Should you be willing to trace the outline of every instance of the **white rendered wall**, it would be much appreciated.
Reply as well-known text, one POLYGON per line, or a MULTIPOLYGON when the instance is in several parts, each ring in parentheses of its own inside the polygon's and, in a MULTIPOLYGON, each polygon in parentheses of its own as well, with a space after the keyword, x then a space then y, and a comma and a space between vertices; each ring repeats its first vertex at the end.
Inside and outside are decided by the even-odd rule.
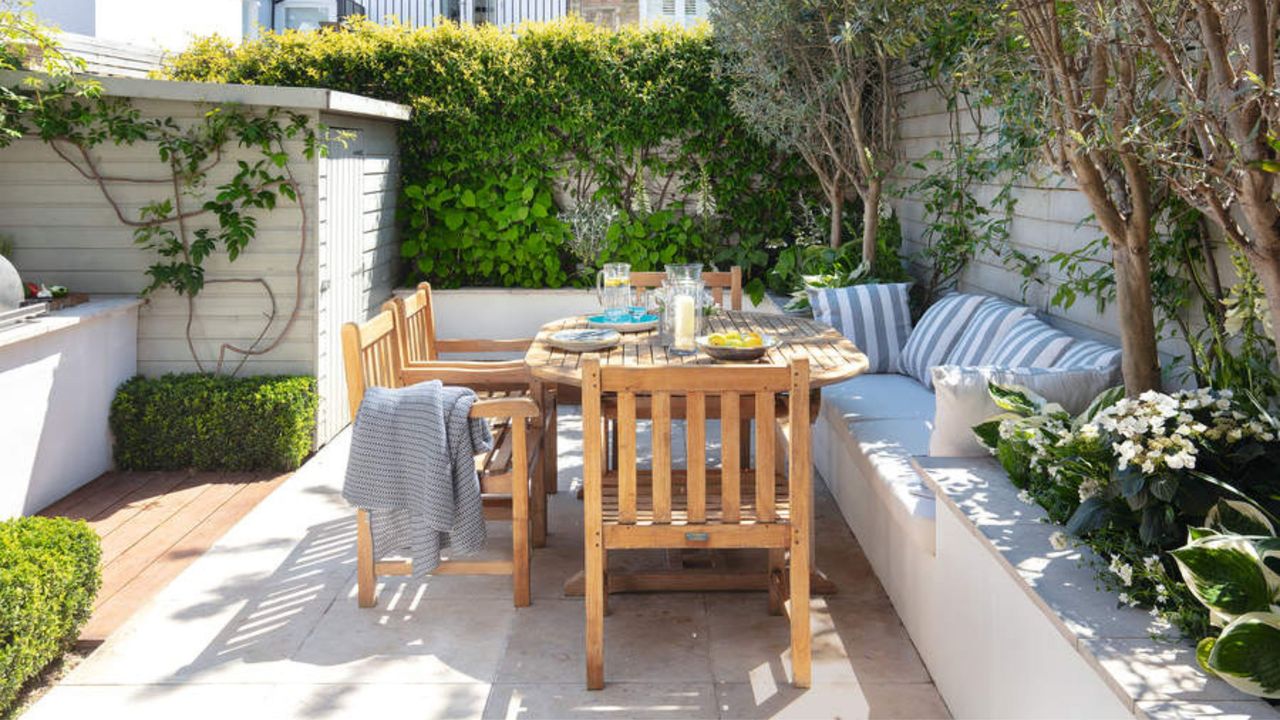
POLYGON ((0 520, 35 513, 111 468, 112 458, 108 421, 109 409, 117 387, 137 372, 137 300, 107 300, 95 301, 40 320, 30 330, 60 327, 36 334, 23 327, 0 332, 0 397, 4 400, 0 416, 0 520), (23 332, 22 340, 12 337, 23 332))

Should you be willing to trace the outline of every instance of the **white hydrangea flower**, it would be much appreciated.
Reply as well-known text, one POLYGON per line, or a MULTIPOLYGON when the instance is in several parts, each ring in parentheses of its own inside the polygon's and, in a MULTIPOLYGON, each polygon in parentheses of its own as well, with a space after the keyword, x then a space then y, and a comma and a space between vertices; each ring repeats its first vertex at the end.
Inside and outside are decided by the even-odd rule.
POLYGON ((1034 505, 1035 501, 1031 494, 1027 490, 1023 489, 1018 492, 1017 496, 1018 500, 1028 505, 1034 505))
POLYGON ((1049 542, 1052 548, 1057 551, 1064 551, 1068 549, 1070 544, 1068 536, 1063 531, 1056 531, 1050 535, 1049 542))
POLYGON ((1124 586, 1128 587, 1132 585, 1133 573, 1133 567, 1125 562, 1118 556, 1112 556, 1111 562, 1109 567, 1110 571, 1120 579, 1124 586))
POLYGON ((1144 568, 1148 573, 1154 573, 1162 569, 1161 558, 1157 555, 1152 555, 1144 558, 1143 562, 1144 568))

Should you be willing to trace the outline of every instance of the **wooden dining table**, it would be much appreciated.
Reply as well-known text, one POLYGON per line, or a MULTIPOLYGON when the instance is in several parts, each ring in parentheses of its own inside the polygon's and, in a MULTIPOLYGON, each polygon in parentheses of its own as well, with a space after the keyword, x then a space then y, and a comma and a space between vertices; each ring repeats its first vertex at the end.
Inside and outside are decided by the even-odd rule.
MULTIPOLYGON (((703 332, 750 331, 772 336, 780 344, 768 351, 758 363, 785 366, 793 359, 806 358, 810 365, 810 382, 813 389, 811 421, 815 420, 820 406, 820 388, 850 379, 866 371, 869 360, 854 344, 830 326, 808 318, 780 314, 721 310, 706 318, 703 332)), ((609 572, 609 592, 686 591, 734 591, 767 590, 769 577, 763 568, 759 573, 701 568, 696 570, 672 569, 660 571, 609 572)), ((581 364, 584 353, 561 350, 548 343, 549 336, 561 331, 589 327, 584 315, 554 321, 543 326, 526 354, 525 361, 534 377, 546 385, 564 388, 562 395, 569 395, 582 385, 581 364)), ((723 364, 700 351, 694 354, 670 353, 658 329, 634 333, 623 333, 619 345, 595 353, 603 366, 630 367, 712 365, 723 364)), ((837 589, 816 566, 812 572, 813 593, 832 594, 837 589)), ((578 573, 565 582, 565 595, 581 596, 584 589, 582 574, 578 573)))

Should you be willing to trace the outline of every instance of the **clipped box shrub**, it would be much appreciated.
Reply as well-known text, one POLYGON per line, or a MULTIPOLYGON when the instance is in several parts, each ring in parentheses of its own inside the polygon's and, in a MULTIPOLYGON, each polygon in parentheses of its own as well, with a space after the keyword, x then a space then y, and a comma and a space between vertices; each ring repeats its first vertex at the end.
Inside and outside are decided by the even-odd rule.
POLYGON ((201 374, 173 374, 155 378, 134 377, 119 388, 111 408, 110 425, 115 438, 114 453, 117 468, 131 470, 169 470, 191 468, 206 470, 289 470, 297 468, 311 450, 318 402, 315 378, 303 376, 259 376, 239 378, 201 374))
POLYGON ((91 612, 94 599, 100 586, 100 548, 98 536, 85 522, 61 518, 29 517, 0 522, 0 717, 7 716, 22 687, 71 646, 91 612))

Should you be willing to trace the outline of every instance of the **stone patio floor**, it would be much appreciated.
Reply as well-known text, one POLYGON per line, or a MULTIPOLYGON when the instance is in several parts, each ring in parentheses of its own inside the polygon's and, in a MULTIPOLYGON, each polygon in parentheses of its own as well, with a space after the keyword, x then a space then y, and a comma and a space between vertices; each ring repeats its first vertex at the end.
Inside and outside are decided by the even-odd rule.
MULTIPOLYGON (((764 593, 614 595, 606 625, 606 690, 585 691, 582 602, 562 595, 562 582, 581 567, 581 504, 570 491, 551 496, 549 546, 534 552, 532 607, 513 609, 507 577, 433 577, 422 583, 395 578, 382 585, 377 608, 359 609, 355 603, 354 515, 339 495, 348 442, 345 432, 261 503, 24 715, 29 720, 109 715, 134 719, 379 717, 386 713, 415 718, 704 718, 941 718, 949 715, 905 630, 829 495, 817 485, 817 558, 840 592, 814 601, 814 688, 799 692, 790 686, 786 619, 767 615, 764 593)), ((582 476, 577 416, 565 413, 561 419, 561 487, 567 491, 582 476)), ((509 547, 509 530, 494 524, 490 541, 494 548, 509 547)), ((652 554, 627 563, 666 562, 652 554)))

